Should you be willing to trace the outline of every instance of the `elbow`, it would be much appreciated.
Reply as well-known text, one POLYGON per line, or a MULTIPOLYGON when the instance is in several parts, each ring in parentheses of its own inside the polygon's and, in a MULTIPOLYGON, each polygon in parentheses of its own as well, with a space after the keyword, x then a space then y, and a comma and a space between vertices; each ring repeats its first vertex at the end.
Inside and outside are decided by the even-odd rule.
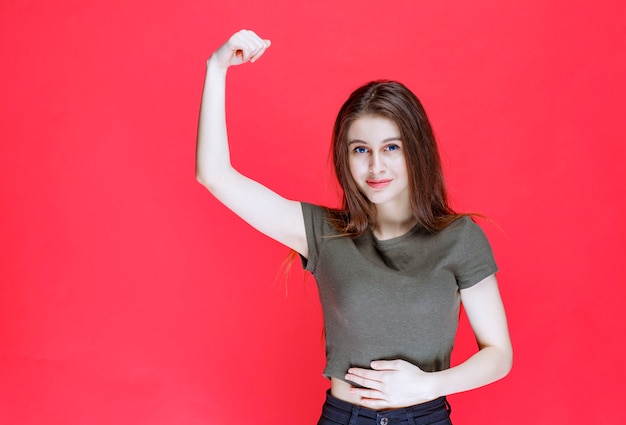
POLYGON ((208 176, 204 173, 203 173, 198 170, 196 170, 196 179, 198 183, 199 183, 211 192, 213 192, 215 185, 215 181, 208 176))
POLYGON ((491 382, 497 381, 507 376, 511 371, 513 364, 513 353, 511 345, 507 344, 506 346, 496 345, 482 346, 481 351, 486 349, 490 353, 489 357, 490 357, 489 363, 491 364, 491 382))
POLYGON ((212 169, 210 171, 205 168, 207 167, 196 167, 196 180, 210 192, 216 196, 216 192, 224 190, 226 186, 226 182, 229 181, 229 175, 228 170, 222 169, 218 170, 212 169))
POLYGON ((211 164, 211 166, 199 163, 201 164, 196 164, 196 180, 210 192, 215 195, 217 191, 221 192, 226 190, 236 177, 237 174, 230 164, 224 165, 217 165, 211 164))
POLYGON ((196 178, 197 182, 206 187, 208 183, 206 177, 199 171, 201 170, 196 169, 196 178))
POLYGON ((203 186, 213 193, 219 186, 223 185, 225 181, 232 172, 232 167, 229 160, 228 155, 211 155, 211 156, 197 152, 196 156, 195 167, 196 180, 203 186))
POLYGON ((210 191, 213 186, 214 186, 215 182, 210 173, 207 172, 206 167, 201 167, 197 163, 195 173, 197 182, 199 183, 210 191))
POLYGON ((507 347, 506 349, 502 349, 500 359, 499 366, 499 375, 500 375, 498 379, 502 379, 509 374, 512 368, 513 364, 513 351, 511 347, 507 347))
POLYGON ((509 374, 512 369, 512 364, 513 366, 512 360, 507 363, 507 364, 503 366, 501 370, 501 374, 499 379, 503 379, 504 378, 509 374))
POLYGON ((214 179, 215 181, 214 173, 211 173, 211 168, 202 163, 201 161, 197 160, 196 162, 195 173, 197 182, 206 188, 210 190, 211 187, 215 185, 214 179))

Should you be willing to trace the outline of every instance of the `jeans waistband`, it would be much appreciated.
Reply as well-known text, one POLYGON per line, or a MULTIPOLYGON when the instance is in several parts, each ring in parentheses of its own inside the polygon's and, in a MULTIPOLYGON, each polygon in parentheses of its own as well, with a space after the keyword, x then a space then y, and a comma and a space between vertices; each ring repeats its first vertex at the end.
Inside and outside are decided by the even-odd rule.
MULTIPOLYGON (((442 397, 429 401, 408 407, 389 410, 379 411, 351 404, 351 403, 338 399, 330 394, 328 390, 326 397, 326 403, 331 406, 347 415, 378 420, 383 418, 394 419, 404 419, 411 417, 417 420, 428 417, 437 416, 447 417, 451 413, 451 409, 446 397, 442 397)), ((382 421, 382 423, 387 423, 387 421, 382 421)))

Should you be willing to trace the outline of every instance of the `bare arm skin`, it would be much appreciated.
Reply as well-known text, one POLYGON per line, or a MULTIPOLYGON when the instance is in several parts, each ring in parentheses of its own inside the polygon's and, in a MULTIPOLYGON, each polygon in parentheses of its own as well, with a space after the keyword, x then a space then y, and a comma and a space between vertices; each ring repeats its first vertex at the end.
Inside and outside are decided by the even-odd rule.
POLYGON ((225 44, 215 51, 207 62, 207 70, 201 106, 197 141, 196 164, 196 176, 199 182, 226 206, 256 229, 306 257, 308 253, 304 223, 299 202, 285 199, 257 182, 243 175, 231 166, 225 115, 225 92, 227 71, 229 67, 254 62, 260 58, 271 43, 261 38, 252 31, 242 30, 232 36, 225 44))

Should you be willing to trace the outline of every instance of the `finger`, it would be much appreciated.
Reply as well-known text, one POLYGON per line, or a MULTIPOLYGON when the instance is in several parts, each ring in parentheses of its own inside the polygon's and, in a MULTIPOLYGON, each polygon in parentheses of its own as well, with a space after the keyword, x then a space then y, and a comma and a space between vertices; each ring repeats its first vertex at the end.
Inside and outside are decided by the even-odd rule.
POLYGON ((372 369, 380 371, 385 370, 400 370, 402 367, 403 361, 399 360, 378 360, 370 362, 372 369))
POLYGON ((228 48, 232 53, 235 58, 239 60, 240 64, 246 61, 248 56, 248 52, 250 49, 249 45, 243 37, 240 32, 232 36, 228 41, 228 48))
POLYGON ((370 389, 364 388, 359 388, 353 387, 350 389, 350 393, 358 396, 362 399, 384 399, 384 395, 381 391, 377 390, 370 389))
POLYGON ((373 398, 362 398, 360 402, 360 405, 364 407, 376 410, 387 409, 393 407, 386 400, 373 398))
POLYGON ((263 46, 251 55, 250 61, 253 62, 257 61, 265 52, 267 49, 271 44, 272 43, 268 40, 263 40, 263 46))
POLYGON ((249 61, 253 56, 257 55, 266 48, 266 42, 252 31, 248 30, 241 30, 233 35, 229 40, 229 47, 237 59, 242 63, 249 61))
POLYGON ((351 375, 366 379, 371 380, 381 381, 382 379, 381 372, 369 369, 357 368, 350 368, 347 373, 351 375))
POLYGON ((251 55, 253 55, 260 51, 265 50, 268 46, 265 40, 258 36, 255 32, 248 30, 241 30, 241 36, 243 40, 245 40, 246 44, 249 46, 251 55))
POLYGON ((379 391, 382 389, 382 383, 379 381, 369 379, 356 375, 347 374, 345 378, 347 380, 367 389, 371 389, 379 391))

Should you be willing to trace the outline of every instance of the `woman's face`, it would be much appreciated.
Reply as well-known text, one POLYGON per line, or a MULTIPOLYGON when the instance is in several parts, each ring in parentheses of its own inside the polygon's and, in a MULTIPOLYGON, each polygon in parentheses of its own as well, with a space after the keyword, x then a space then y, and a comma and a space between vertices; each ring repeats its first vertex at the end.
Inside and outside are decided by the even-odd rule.
POLYGON ((373 115, 366 115, 357 119, 350 125, 347 135, 349 168, 353 179, 361 192, 374 204, 378 206, 392 206, 396 212, 410 210, 408 175, 405 158, 403 143, 399 129, 395 122, 385 117, 373 115))

